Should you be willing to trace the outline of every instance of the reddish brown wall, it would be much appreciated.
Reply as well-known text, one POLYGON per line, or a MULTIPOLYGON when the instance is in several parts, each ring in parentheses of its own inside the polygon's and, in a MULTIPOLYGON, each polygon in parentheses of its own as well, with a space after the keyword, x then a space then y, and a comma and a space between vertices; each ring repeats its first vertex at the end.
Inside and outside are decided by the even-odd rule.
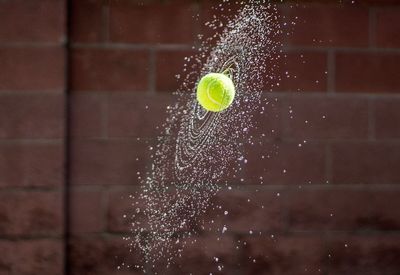
POLYGON ((65 210, 63 206, 64 172, 64 125, 65 75, 65 20, 66 12, 64 0, 50 0, 32 1, 16 0, 14 1, 0 1, 0 212, 0 274, 62 274, 64 257, 64 216, 65 210))
MULTIPOLYGON (((190 54, 196 35, 204 30, 201 23, 209 18, 209 1, 138 1, 74 0, 69 8, 70 34, 65 31, 66 7, 62 0, 21 1, 2 0, 0 7, 0 254, 0 274, 66 274, 66 269, 71 274, 136 274, 117 272, 118 258, 129 258, 120 237, 130 229, 121 216, 130 209, 128 195, 138 189, 138 171, 143 173, 149 165, 147 147, 161 130, 155 128, 164 120, 164 108, 173 100, 171 93, 180 85, 173 76, 182 72, 183 57, 190 54), (69 209, 64 208, 63 191, 68 186, 69 209), (66 228, 70 233, 68 249, 63 233, 66 228), (68 118, 64 112, 66 94, 69 101, 68 118), (66 141, 64 129, 68 127, 71 138, 66 141), (67 250, 67 268, 62 267, 67 250)), ((400 268, 400 187, 400 74, 397 66, 400 62, 400 8, 395 1, 385 1, 385 5, 363 3, 340 5, 316 1, 290 9, 289 4, 278 6, 287 20, 298 16, 298 22, 291 35, 284 40, 286 58, 281 65, 283 72, 288 70, 293 77, 283 80, 279 88, 264 95, 277 103, 267 114, 256 118, 260 125, 257 133, 275 131, 261 140, 262 144, 246 148, 249 163, 241 176, 245 182, 232 182, 233 186, 243 186, 240 190, 221 193, 216 200, 233 214, 222 217, 211 211, 205 219, 215 219, 217 226, 228 225, 229 230, 220 243, 208 230, 201 235, 197 245, 189 247, 177 266, 160 274, 206 274, 217 271, 212 259, 214 255, 223 260, 226 274, 396 274, 400 268), (278 154, 264 159, 260 157, 274 151, 276 146, 278 154), (248 229, 263 231, 263 235, 250 235, 248 229), (264 177, 264 185, 259 184, 259 176, 264 177)))

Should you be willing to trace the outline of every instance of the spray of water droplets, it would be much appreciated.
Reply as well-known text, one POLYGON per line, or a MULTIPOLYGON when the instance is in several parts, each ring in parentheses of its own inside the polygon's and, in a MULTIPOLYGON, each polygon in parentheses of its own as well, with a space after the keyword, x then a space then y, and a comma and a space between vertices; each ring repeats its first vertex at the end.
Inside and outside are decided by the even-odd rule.
MULTIPOLYGON (((240 165, 241 147, 249 135, 249 130, 252 125, 252 117, 261 105, 260 97, 263 90, 277 82, 276 70, 281 46, 276 37, 281 33, 277 11, 275 5, 259 1, 251 1, 246 4, 242 4, 237 14, 229 19, 222 32, 201 41, 196 55, 186 59, 188 63, 181 87, 175 94, 177 99, 174 105, 167 108, 168 118, 163 126, 165 130, 152 152, 152 166, 143 182, 140 192, 132 196, 134 212, 130 217, 132 228, 131 236, 125 237, 134 253, 141 251, 146 267, 163 261, 168 265, 174 258, 182 254, 186 242, 202 225, 201 217, 210 205, 210 200, 227 182, 223 180, 235 173, 240 165), (233 105, 225 111, 218 113, 207 112, 196 102, 195 87, 200 77, 210 72, 220 72, 228 70, 236 87, 236 96, 233 105)), ((222 19, 216 15, 212 21, 205 23, 212 31, 222 26, 222 19)), ((216 13, 230 10, 230 3, 226 1, 215 9, 216 13)))

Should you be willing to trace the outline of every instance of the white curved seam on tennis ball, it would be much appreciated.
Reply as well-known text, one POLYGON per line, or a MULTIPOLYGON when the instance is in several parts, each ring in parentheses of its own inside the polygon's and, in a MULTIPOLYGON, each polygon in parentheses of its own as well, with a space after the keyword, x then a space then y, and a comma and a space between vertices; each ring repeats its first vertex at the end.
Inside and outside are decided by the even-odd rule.
MULTIPOLYGON (((207 84, 206 93, 209 100, 212 101, 212 102, 220 107, 222 106, 222 103, 219 102, 212 98, 210 94, 210 85, 218 81, 216 80, 218 79, 214 79, 209 83, 207 84)), ((224 92, 225 94, 225 90, 224 88, 224 92)))

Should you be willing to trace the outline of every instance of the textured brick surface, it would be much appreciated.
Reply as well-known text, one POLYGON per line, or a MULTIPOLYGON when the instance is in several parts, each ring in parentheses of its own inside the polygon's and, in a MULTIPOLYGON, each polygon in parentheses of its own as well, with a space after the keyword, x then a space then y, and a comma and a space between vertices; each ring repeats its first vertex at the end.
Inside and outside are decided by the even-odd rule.
POLYGON ((248 161, 245 167, 245 183, 259 184, 263 183, 268 184, 302 184, 310 182, 315 183, 321 183, 325 182, 325 155, 324 146, 317 144, 305 144, 301 141, 298 143, 265 143, 247 147, 245 150, 246 155, 248 155, 248 161), (304 145, 299 147, 299 143, 304 145))
POLYGON ((370 53, 363 52, 359 53, 338 53, 336 57, 336 87, 339 92, 377 93, 399 93, 400 80, 397 65, 400 61, 400 54, 380 53, 370 53))
POLYGON ((71 13, 72 17, 71 24, 71 37, 74 42, 83 43, 98 42, 102 41, 105 37, 106 30, 104 30, 104 22, 105 20, 103 16, 107 7, 102 3, 105 1, 99 0, 73 0, 71 6, 72 4, 72 9, 71 13))
POLYGON ((123 0, 125 1, 112 1, 110 7, 110 40, 114 42, 124 42, 141 44, 146 43, 154 44, 158 43, 175 44, 191 44, 195 34, 195 27, 196 23, 194 17, 194 3, 191 1, 169 1, 165 3, 139 3, 123 0))
POLYGON ((64 168, 63 166, 64 152, 62 144, 59 142, 55 144, 0 144, 0 187, 60 187, 63 183, 64 168))
POLYGON ((72 152, 71 180, 73 184, 93 185, 94 184, 106 185, 133 184, 137 183, 138 172, 143 173, 147 164, 148 156, 147 146, 145 142, 133 140, 110 141, 106 140, 78 140, 73 143, 72 152))
POLYGON ((376 12, 376 42, 377 46, 384 47, 388 47, 395 48, 400 46, 400 39, 398 35, 400 29, 399 24, 396 23, 400 15, 400 11, 398 8, 392 9, 394 8, 385 8, 376 12))
POLYGON ((288 43, 292 45, 309 46, 339 46, 362 47, 368 45, 368 26, 369 22, 368 13, 368 9, 361 6, 349 5, 341 5, 334 1, 329 1, 332 3, 326 4, 317 3, 307 5, 299 4, 297 8, 287 9, 288 19, 297 23, 293 28, 292 35, 288 36, 288 43))
POLYGON ((397 144, 363 143, 359 144, 339 144, 332 147, 332 172, 333 182, 339 184, 378 184, 399 183, 400 177, 400 171, 396 168, 400 159, 400 146, 397 144))
POLYGON ((2 1, 0 4, 0 16, 1 20, 0 31, 0 43, 31 42, 53 42, 57 43, 62 42, 65 38, 64 24, 65 18, 64 0, 49 0, 31 1, 17 0, 15 1, 2 1))
POLYGON ((286 121, 284 128, 284 133, 286 137, 296 138, 305 140, 312 139, 342 139, 367 138, 368 134, 368 100, 357 98, 317 97, 309 97, 302 95, 283 100, 282 118, 286 121))
POLYGON ((104 229, 104 212, 105 204, 102 192, 97 190, 85 190, 73 189, 70 194, 70 199, 71 207, 69 215, 70 215, 70 221, 71 231, 73 234, 102 232, 104 229))
POLYGON ((284 54, 280 60, 279 71, 277 75, 281 78, 280 85, 273 89, 280 91, 303 92, 325 92, 327 89, 327 56, 325 53, 295 52, 289 52, 284 54))
POLYGON ((134 272, 134 265, 139 263, 137 259, 133 254, 129 253, 127 248, 121 237, 111 237, 107 238, 97 237, 76 237, 71 239, 69 243, 70 251, 70 266, 71 274, 78 275, 96 275, 125 274, 123 275, 132 274, 142 274, 139 272, 134 272), (128 270, 120 271, 116 268, 124 262, 129 263, 133 270, 128 272, 128 270))
POLYGON ((30 236, 51 234, 52 235, 60 235, 63 229, 62 210, 62 195, 58 192, 1 192, 0 195, 1 198, 0 203, 0 235, 5 236, 17 236, 21 235, 30 236))
POLYGON ((194 81, 197 81, 199 74, 199 70, 192 67, 195 64, 192 59, 190 62, 184 59, 189 58, 194 55, 195 52, 191 51, 160 51, 156 53, 156 90, 159 91, 173 92, 180 88, 183 80, 183 76, 187 75, 183 72, 185 71, 189 72, 194 75, 190 79, 194 81))
POLYGON ((78 138, 89 138, 100 137, 104 136, 106 132, 107 114, 107 100, 106 96, 99 95, 83 94, 76 93, 70 97, 71 103, 70 109, 71 113, 71 119, 73 123, 71 123, 71 136, 78 138))
POLYGON ((61 91, 64 87, 64 65, 63 50, 57 47, 29 48, 18 47, 14 48, 0 48, 0 90, 4 91, 15 90, 31 91, 46 90, 56 90, 61 91))
POLYGON ((38 95, 0 95, 0 138, 6 138, 10 139, 15 138, 33 138, 31 139, 45 138, 49 139, 54 138, 62 138, 64 133, 64 126, 62 122, 64 117, 63 108, 64 99, 62 95, 38 95))
POLYGON ((159 96, 138 94, 134 95, 130 94, 131 95, 117 95, 109 97, 108 114, 108 120, 107 127, 109 136, 114 137, 155 137, 163 133, 162 125, 165 121, 166 117, 166 107, 174 103, 176 98, 168 95, 159 96))
POLYGON ((122 49, 75 49, 72 55, 72 89, 76 91, 145 91, 148 86, 148 80, 149 60, 147 51, 141 51, 122 49))
MULTIPOLYGON (((223 12, 211 8, 225 1, 150 0, 146 1, 114 0, 47 0, 25 1, 0 0, 0 275, 92 275, 143 274, 134 265, 143 263, 139 250, 131 249, 122 237, 129 234, 136 200, 129 197, 140 191, 139 184, 151 166, 149 146, 155 146, 159 135, 163 133, 167 107, 175 103, 176 97, 171 94, 179 88, 186 73, 190 73, 193 87, 199 71, 190 60, 185 70, 185 57, 191 56, 199 34, 211 37, 221 30, 241 6, 232 2, 223 12), (204 26, 205 22, 213 20, 214 16, 222 17, 222 24, 213 29, 204 26)), ((275 38, 283 43, 278 71, 267 64, 266 78, 275 72, 280 85, 266 85, 259 109, 255 108, 253 120, 258 127, 250 131, 253 145, 239 144, 244 157, 240 170, 233 176, 224 179, 231 189, 226 187, 211 200, 212 204, 200 219, 191 221, 190 228, 195 230, 182 254, 166 269, 162 260, 152 267, 147 264, 148 274, 207 274, 252 275, 275 274, 325 274, 333 275, 398 274, 400 269, 399 214, 400 113, 399 34, 399 0, 341 1, 276 1, 284 33, 275 38)), ((136 215, 135 219, 149 229, 143 216, 136 215)))
POLYGON ((287 194, 288 198, 289 226, 294 229, 299 230, 323 230, 349 230, 359 231, 372 230, 381 230, 394 231, 399 229, 400 225, 400 214, 396 211, 387 211, 387 209, 396 209, 398 202, 395 198, 398 196, 398 192, 393 191, 375 190, 357 190, 335 189, 331 189, 325 190, 304 190, 293 192, 287 194))
POLYGON ((400 99, 382 99, 375 102, 374 116, 375 114, 375 134, 378 139, 398 139, 400 136, 400 127, 395 127, 392 125, 400 125, 400 114, 399 110, 400 106, 400 99))
POLYGON ((55 239, 53 240, 39 239, 37 240, 20 240, 14 241, 4 240, 0 240, 0 249, 2 252, 2 256, 0 260, 0 274, 17 275, 50 274, 55 275, 60 275, 64 274, 62 266, 63 261, 62 242, 63 241, 55 239))

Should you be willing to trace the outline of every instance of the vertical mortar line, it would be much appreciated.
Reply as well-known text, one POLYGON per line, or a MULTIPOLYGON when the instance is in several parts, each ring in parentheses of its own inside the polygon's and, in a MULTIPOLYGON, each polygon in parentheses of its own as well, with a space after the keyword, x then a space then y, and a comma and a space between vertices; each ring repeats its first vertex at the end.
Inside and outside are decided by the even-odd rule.
POLYGON ((331 142, 327 142, 325 145, 325 174, 326 172, 325 179, 327 184, 331 184, 332 182, 332 161, 333 163, 332 156, 332 144, 331 142))
POLYGON ((152 46, 148 48, 149 50, 149 62, 148 81, 148 93, 153 94, 155 94, 156 90, 156 83, 157 79, 156 72, 156 47, 152 46))
POLYGON ((370 141, 374 141, 376 139, 375 120, 375 111, 376 113, 375 106, 375 99, 374 97, 370 97, 368 100, 368 138, 370 141))
POLYGON ((101 115, 100 113, 101 119, 101 137, 105 139, 109 137, 109 133, 108 129, 109 123, 109 104, 111 95, 108 93, 100 96, 101 98, 101 115))
POLYGON ((69 253, 70 229, 70 199, 71 195, 70 184, 71 177, 70 173, 71 163, 71 112, 71 65, 70 67, 71 59, 71 49, 72 47, 70 37, 71 39, 72 9, 72 1, 67 0, 64 5, 65 9, 65 34, 66 34, 64 47, 65 53, 65 59, 64 78, 65 88, 64 95, 65 93, 64 120, 64 171, 64 192, 63 196, 64 202, 63 201, 64 213, 64 228, 63 237, 64 241, 63 246, 64 251, 63 260, 64 268, 63 266, 64 275, 70 274, 69 253))
POLYGON ((334 93, 335 91, 335 83, 336 75, 335 71, 336 69, 335 54, 335 50, 333 49, 329 49, 327 53, 327 89, 328 93, 334 93))
MULTIPOLYGON (((278 97, 277 96, 274 98, 278 98, 278 115, 280 119, 279 120, 280 134, 281 140, 285 140, 287 137, 287 133, 289 126, 289 120, 290 118, 288 114, 289 110, 288 99, 289 96, 289 100, 293 98, 293 95, 287 95, 287 93, 284 93, 278 97)), ((292 109, 294 113, 292 114, 296 115, 296 111, 292 109)))
POLYGON ((108 222, 108 215, 109 201, 110 187, 108 186, 104 186, 106 187, 101 188, 101 206, 103 222, 102 223, 102 228, 103 232, 109 233, 108 222))
POLYGON ((376 11, 374 8, 370 7, 369 6, 368 14, 369 18, 367 19, 369 20, 368 25, 368 40, 369 46, 370 48, 374 48, 376 45, 376 11))
POLYGON ((110 12, 109 1, 103 1, 102 8, 102 20, 101 18, 102 29, 101 36, 102 34, 102 39, 105 43, 109 42, 110 37, 109 24, 110 12))

